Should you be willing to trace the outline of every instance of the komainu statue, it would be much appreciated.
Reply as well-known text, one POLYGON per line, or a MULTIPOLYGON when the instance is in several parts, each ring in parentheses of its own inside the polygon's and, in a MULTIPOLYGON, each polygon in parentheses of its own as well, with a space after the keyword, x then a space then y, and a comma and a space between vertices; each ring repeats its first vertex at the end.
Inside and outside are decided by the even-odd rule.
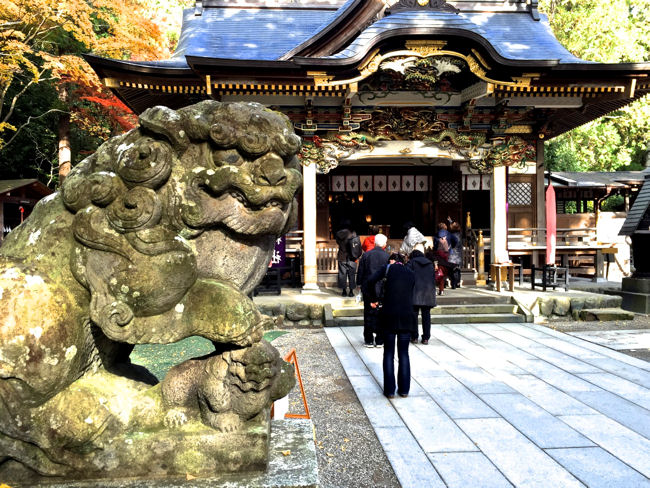
POLYGON ((135 476, 196 475, 264 469, 268 460, 269 408, 273 401, 286 395, 295 383, 294 370, 261 335, 271 319, 261 314, 247 296, 264 276, 276 239, 294 224, 297 211, 296 194, 302 183, 296 156, 301 146, 286 117, 256 104, 204 102, 175 111, 164 107, 150 108, 140 116, 140 127, 110 140, 72 170, 59 193, 40 201, 27 221, 8 236, 0 250, 0 482, 44 477, 93 478, 135 476), (215 343, 215 353, 174 366, 160 384, 145 368, 131 364, 128 358, 135 344, 175 342, 190 336, 201 336, 215 343))

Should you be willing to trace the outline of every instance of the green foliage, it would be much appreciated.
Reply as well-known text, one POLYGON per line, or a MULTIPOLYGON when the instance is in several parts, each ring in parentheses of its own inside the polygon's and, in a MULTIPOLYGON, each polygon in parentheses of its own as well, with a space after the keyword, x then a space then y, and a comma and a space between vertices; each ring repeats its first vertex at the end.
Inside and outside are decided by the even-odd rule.
MULTIPOLYGON (((43 117, 36 118, 23 128, 11 145, 0 156, 0 179, 37 178, 46 183, 55 183, 51 178, 51 168, 56 165, 58 142, 58 136, 56 132, 56 126, 58 119, 58 113, 51 113, 43 117)), ((56 91, 51 83, 43 83, 31 86, 23 97, 18 98, 13 118, 17 126, 21 126, 25 124, 30 116, 42 114, 53 108, 60 108, 56 91)), ((14 94, 10 90, 9 95, 14 94)))
POLYGON ((616 194, 612 195, 602 202, 601 207, 601 211, 620 211, 624 210, 624 197, 621 195, 616 194))
MULTIPOLYGON (((576 56, 587 60, 601 62, 635 62, 650 61, 650 0, 633 2, 622 0, 600 0, 596 1, 580 0, 541 0, 540 7, 549 17, 552 30, 561 43, 576 56)), ((614 113, 546 142, 546 166, 553 171, 615 171, 621 169, 641 169, 648 150, 647 144, 650 139, 650 100, 646 97, 614 113)))

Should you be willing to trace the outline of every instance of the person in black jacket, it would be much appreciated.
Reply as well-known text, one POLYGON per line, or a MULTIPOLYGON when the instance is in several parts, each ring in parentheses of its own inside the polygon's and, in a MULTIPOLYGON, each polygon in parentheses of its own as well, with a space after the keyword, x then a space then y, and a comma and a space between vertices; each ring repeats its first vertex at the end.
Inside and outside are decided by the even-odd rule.
POLYGON ((374 293, 370 294, 364 291, 364 285, 368 278, 381 268, 386 267, 389 261, 389 255, 384 249, 387 243, 387 237, 380 233, 374 236, 374 248, 363 254, 360 259, 358 265, 357 283, 362 289, 364 305, 364 343, 366 347, 378 347, 382 346, 384 342, 383 337, 378 328, 378 309, 371 306, 374 296, 378 299, 382 299, 382 288, 381 283, 376 283, 374 293))
POLYGON ((342 290, 342 296, 346 296, 353 297, 356 286, 356 279, 357 264, 353 258, 349 255, 348 242, 351 238, 356 236, 356 233, 352 230, 350 221, 344 220, 341 225, 341 229, 335 234, 336 241, 339 247, 337 256, 338 266, 338 285, 342 290), (349 292, 346 292, 346 287, 349 281, 349 292))
POLYGON ((418 337, 417 322, 419 312, 422 316, 422 330, 421 343, 427 345, 430 338, 431 322, 430 309, 436 306, 435 272, 433 263, 425 257, 424 253, 418 249, 414 249, 411 254, 408 262, 407 267, 413 271, 415 276, 415 282, 413 300, 414 319, 416 324, 416 329, 410 341, 416 344, 418 337))
MULTIPOLYGON (((379 327, 384 336, 383 370, 384 376, 384 395, 389 398, 394 398, 396 390, 394 363, 395 346, 397 341, 398 368, 397 377, 397 393, 403 397, 407 397, 410 389, 410 364, 408 349, 412 334, 417 332, 413 311, 413 292, 415 281, 414 273, 403 264, 404 258, 399 254, 395 253, 390 256, 390 266, 381 268, 366 281, 366 290, 373 294, 374 285, 385 278, 382 305, 379 316, 379 327)), ((373 306, 379 306, 376 300, 373 306)))

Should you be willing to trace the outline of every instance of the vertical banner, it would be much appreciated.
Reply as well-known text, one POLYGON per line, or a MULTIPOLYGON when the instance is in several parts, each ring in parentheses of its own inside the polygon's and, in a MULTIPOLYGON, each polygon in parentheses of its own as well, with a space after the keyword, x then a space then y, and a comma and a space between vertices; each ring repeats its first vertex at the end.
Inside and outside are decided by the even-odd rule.
POLYGON ((286 259, 286 236, 282 236, 281 238, 276 239, 272 257, 268 267, 275 268, 285 267, 286 259))
POLYGON ((331 191, 336 192, 344 192, 345 190, 345 177, 341 175, 336 175, 331 177, 331 191))
POLYGON ((387 176, 385 175, 375 175, 373 178, 373 191, 377 192, 382 191, 387 191, 387 176))
POLYGON ((361 175, 360 177, 359 190, 362 192, 371 192, 373 189, 373 179, 372 175, 361 175))
POLYGON ((401 190, 404 191, 410 192, 411 191, 415 191, 415 176, 413 175, 402 175, 401 182, 401 190))
POLYGON ((401 191, 401 176, 399 175, 389 175, 388 178, 388 191, 401 191))
POLYGON ((546 264, 555 265, 556 253, 556 240, 557 230, 556 225, 557 219, 556 198, 554 189, 549 179, 549 183, 546 192, 545 210, 546 222, 546 264))
POLYGON ((357 175, 347 175, 345 178, 345 186, 346 192, 357 192, 359 189, 359 176, 357 175))
POLYGON ((415 176, 415 191, 428 191, 429 189, 428 180, 428 176, 426 175, 419 175, 415 176))

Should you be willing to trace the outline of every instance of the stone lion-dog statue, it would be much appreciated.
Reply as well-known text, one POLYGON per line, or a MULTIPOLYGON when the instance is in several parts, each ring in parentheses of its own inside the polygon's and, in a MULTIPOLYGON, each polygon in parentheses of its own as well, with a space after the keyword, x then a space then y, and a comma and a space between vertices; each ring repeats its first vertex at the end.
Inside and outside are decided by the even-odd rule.
POLYGON ((297 154, 301 145, 287 118, 258 104, 206 101, 175 111, 161 106, 148 109, 139 118, 139 127, 111 139, 73 169, 58 192, 38 202, 31 216, 7 237, 0 250, 0 481, 50 477, 83 478, 183 475, 265 469, 268 458, 270 403, 288 394, 295 382, 294 370, 261 335, 270 322, 247 296, 264 277, 276 240, 295 223, 297 212, 296 194, 302 183, 297 154), (146 369, 130 363, 129 356, 135 344, 175 342, 191 336, 201 336, 215 343, 215 353, 179 364, 159 383, 146 369))

